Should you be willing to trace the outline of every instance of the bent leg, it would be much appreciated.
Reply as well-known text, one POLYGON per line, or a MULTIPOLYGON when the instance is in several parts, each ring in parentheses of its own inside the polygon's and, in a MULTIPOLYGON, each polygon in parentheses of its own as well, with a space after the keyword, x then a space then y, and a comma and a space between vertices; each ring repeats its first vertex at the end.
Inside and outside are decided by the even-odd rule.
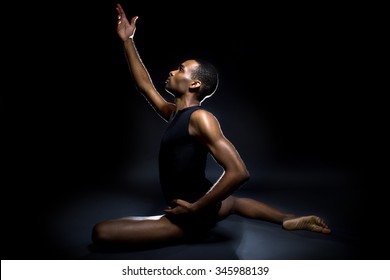
POLYGON ((97 244, 109 244, 113 245, 117 244, 126 245, 133 245, 134 247, 159 245, 163 245, 182 240, 185 236, 185 232, 179 227, 171 222, 164 216, 154 216, 150 217, 129 217, 104 221, 97 224, 93 227, 92 238, 93 242, 97 244))
POLYGON ((296 215, 284 212, 276 208, 256 200, 249 198, 245 198, 230 196, 222 202, 222 206, 219 213, 219 218, 222 219, 232 214, 236 214, 248 218, 266 221, 281 224, 285 230, 307 230, 315 232, 330 233, 330 230, 322 218, 313 215, 311 216, 297 217, 296 215))

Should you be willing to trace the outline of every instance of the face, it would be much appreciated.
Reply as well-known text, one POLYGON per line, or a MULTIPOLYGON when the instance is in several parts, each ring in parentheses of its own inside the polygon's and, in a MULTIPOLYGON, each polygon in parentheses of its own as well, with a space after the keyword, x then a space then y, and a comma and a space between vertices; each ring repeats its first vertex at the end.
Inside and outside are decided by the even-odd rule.
POLYGON ((191 77, 193 71, 198 67, 198 63, 194 60, 188 60, 181 63, 178 69, 170 71, 169 76, 165 83, 165 89, 170 93, 175 96, 180 96, 187 92, 190 86, 193 81, 191 77))

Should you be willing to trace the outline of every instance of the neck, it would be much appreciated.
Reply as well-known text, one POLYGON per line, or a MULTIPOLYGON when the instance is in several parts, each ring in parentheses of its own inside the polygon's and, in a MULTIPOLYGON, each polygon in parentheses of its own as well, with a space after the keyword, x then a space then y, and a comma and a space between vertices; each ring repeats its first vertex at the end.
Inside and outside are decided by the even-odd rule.
POLYGON ((181 98, 177 98, 175 101, 177 109, 177 110, 181 110, 187 108, 187 107, 198 106, 200 105, 200 102, 196 100, 190 99, 181 98))

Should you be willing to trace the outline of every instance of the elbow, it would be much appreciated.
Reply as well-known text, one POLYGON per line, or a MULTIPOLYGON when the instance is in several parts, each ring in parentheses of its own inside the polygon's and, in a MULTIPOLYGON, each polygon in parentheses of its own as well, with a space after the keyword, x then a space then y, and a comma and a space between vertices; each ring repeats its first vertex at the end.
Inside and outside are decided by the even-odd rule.
POLYGON ((243 183, 247 183, 245 182, 249 181, 250 177, 250 174, 248 170, 246 168, 243 174, 243 183))
POLYGON ((241 185, 245 183, 250 180, 250 175, 249 171, 245 168, 244 168, 238 173, 240 174, 237 174, 238 179, 239 177, 240 185, 241 185))
POLYGON ((231 180, 234 186, 238 187, 246 183, 250 178, 250 174, 245 165, 239 165, 232 168, 230 168, 226 169, 223 176, 225 176, 229 178, 228 180, 231 180))

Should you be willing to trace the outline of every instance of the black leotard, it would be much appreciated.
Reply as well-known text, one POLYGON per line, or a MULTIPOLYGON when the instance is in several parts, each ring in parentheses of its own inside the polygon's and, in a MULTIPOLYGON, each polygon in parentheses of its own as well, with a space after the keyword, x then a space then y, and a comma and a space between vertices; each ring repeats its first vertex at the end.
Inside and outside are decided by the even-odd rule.
MULTIPOLYGON (((176 112, 171 117, 167 128, 162 138, 159 156, 160 182, 165 199, 171 207, 176 206, 171 203, 173 199, 182 199, 188 202, 193 203, 209 191, 213 184, 206 178, 205 172, 208 152, 207 148, 194 137, 189 134, 189 123, 191 115, 195 110, 204 109, 200 106, 192 106, 176 112)), ((179 225, 188 231, 190 235, 197 236, 201 231, 206 230, 214 226, 217 221, 218 212, 221 206, 220 202, 202 209, 195 214, 187 215, 179 215, 169 214, 165 216, 174 223, 179 225)))
POLYGON ((162 137, 159 156, 159 162, 160 182, 165 199, 169 205, 173 199, 182 199, 192 203, 197 200, 209 190, 212 184, 206 177, 205 172, 208 150, 199 141, 189 134, 189 121, 192 113, 197 110, 201 109, 206 110, 199 106, 192 106, 179 111, 172 115, 170 119, 167 127, 162 137))

